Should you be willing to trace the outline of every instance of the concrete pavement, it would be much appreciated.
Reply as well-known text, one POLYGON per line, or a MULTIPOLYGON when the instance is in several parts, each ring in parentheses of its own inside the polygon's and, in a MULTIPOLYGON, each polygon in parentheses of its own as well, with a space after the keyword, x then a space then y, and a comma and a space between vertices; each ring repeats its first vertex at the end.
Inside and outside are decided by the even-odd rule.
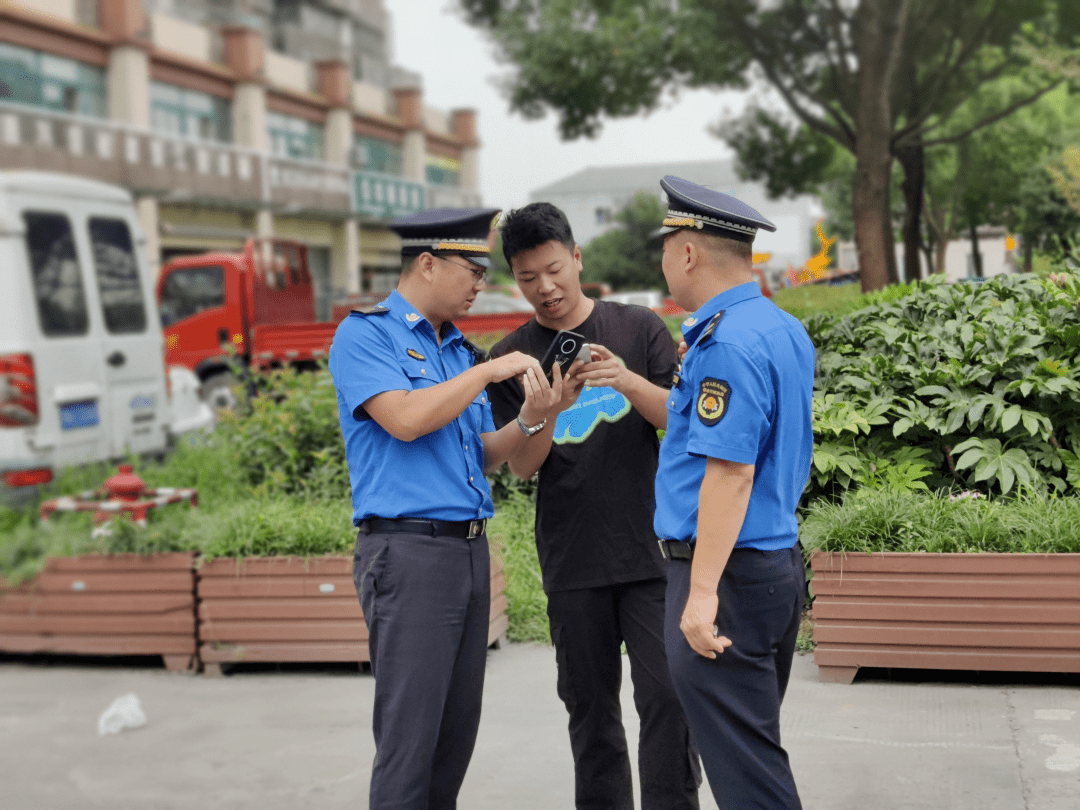
MULTIPOLYGON (((372 676, 341 671, 269 672, 240 671, 221 679, 169 674, 162 669, 46 663, 33 659, 0 659, 0 805, 7 810, 41 809, 182 810, 189 808, 283 810, 365 808, 368 774, 374 751, 370 730, 372 676), (145 727, 106 737, 97 736, 97 718, 117 696, 135 692, 149 720, 145 727)), ((921 673, 922 683, 901 672, 860 675, 852 685, 820 684, 811 656, 799 656, 784 709, 782 731, 806 810, 1076 810, 1080 805, 1080 687, 1065 677, 967 680, 945 673, 921 673)), ((551 647, 511 645, 490 653, 481 733, 459 804, 462 810, 556 810, 573 808, 573 781, 564 710, 555 693, 555 662, 551 647)), ((637 728, 629 677, 624 678, 624 718, 635 757, 637 728)), ((702 786, 702 809, 717 810, 707 786, 702 786)))

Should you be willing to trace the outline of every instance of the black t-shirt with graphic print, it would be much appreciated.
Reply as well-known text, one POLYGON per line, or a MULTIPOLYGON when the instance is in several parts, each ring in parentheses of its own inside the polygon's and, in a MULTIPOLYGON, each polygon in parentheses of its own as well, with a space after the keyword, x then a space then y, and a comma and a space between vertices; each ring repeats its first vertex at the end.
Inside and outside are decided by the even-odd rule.
MULTIPOLYGON (((632 582, 665 576, 665 566, 653 531, 654 487, 659 447, 656 429, 612 388, 584 388, 576 403, 559 416, 551 451, 539 473, 536 538, 545 591, 550 592, 632 582)), ((612 351, 631 370, 667 390, 679 363, 675 344, 662 320, 647 308, 597 300, 588 318, 574 331, 612 351)), ((490 354, 494 358, 517 350, 541 359, 557 333, 531 320, 495 345, 490 354)), ((520 384, 513 379, 487 387, 498 428, 516 419, 524 398, 520 384)))

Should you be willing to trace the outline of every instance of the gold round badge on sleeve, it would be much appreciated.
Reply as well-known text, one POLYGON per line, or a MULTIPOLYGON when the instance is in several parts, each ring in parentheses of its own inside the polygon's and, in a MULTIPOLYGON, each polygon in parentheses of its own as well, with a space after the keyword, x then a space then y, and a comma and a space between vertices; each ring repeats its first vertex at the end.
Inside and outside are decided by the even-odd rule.
POLYGON ((729 385, 725 381, 712 378, 704 378, 700 384, 698 393, 696 410, 700 421, 707 426, 712 426, 718 423, 726 413, 731 390, 729 385))

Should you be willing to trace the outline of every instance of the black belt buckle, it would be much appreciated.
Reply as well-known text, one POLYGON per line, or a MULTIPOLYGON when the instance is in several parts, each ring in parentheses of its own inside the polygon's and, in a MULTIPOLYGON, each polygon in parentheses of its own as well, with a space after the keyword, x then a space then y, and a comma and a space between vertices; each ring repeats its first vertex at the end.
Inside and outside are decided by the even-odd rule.
POLYGON ((466 539, 472 540, 478 537, 484 533, 486 526, 486 519, 478 519, 469 522, 468 531, 466 539))

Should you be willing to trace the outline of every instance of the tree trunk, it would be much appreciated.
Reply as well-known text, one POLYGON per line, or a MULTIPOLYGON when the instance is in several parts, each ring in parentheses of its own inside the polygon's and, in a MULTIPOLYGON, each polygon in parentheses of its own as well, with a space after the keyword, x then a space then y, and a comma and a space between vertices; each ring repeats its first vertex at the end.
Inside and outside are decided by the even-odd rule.
POLYGON ((979 249, 979 244, 977 232, 977 226, 974 224, 969 224, 969 232, 972 248, 972 258, 974 275, 978 278, 983 278, 983 273, 982 258, 979 249))
POLYGON ((863 0, 856 15, 860 34, 856 45, 859 64, 856 119, 857 138, 855 147, 856 165, 853 209, 856 241, 862 288, 864 292, 880 289, 897 278, 890 208, 892 118, 889 98, 891 30, 895 30, 895 21, 891 19, 887 7, 894 5, 886 0, 863 0))
POLYGON ((920 230, 925 178, 925 158, 924 149, 921 144, 899 149, 897 155, 904 172, 904 178, 902 186, 905 203, 905 210, 903 230, 904 248, 904 281, 909 283, 922 277, 920 258, 920 252, 922 241, 920 230))
POLYGON ((1033 243, 1029 240, 1026 239, 1022 240, 1023 246, 1023 267, 1024 271, 1029 273, 1033 271, 1033 243))

